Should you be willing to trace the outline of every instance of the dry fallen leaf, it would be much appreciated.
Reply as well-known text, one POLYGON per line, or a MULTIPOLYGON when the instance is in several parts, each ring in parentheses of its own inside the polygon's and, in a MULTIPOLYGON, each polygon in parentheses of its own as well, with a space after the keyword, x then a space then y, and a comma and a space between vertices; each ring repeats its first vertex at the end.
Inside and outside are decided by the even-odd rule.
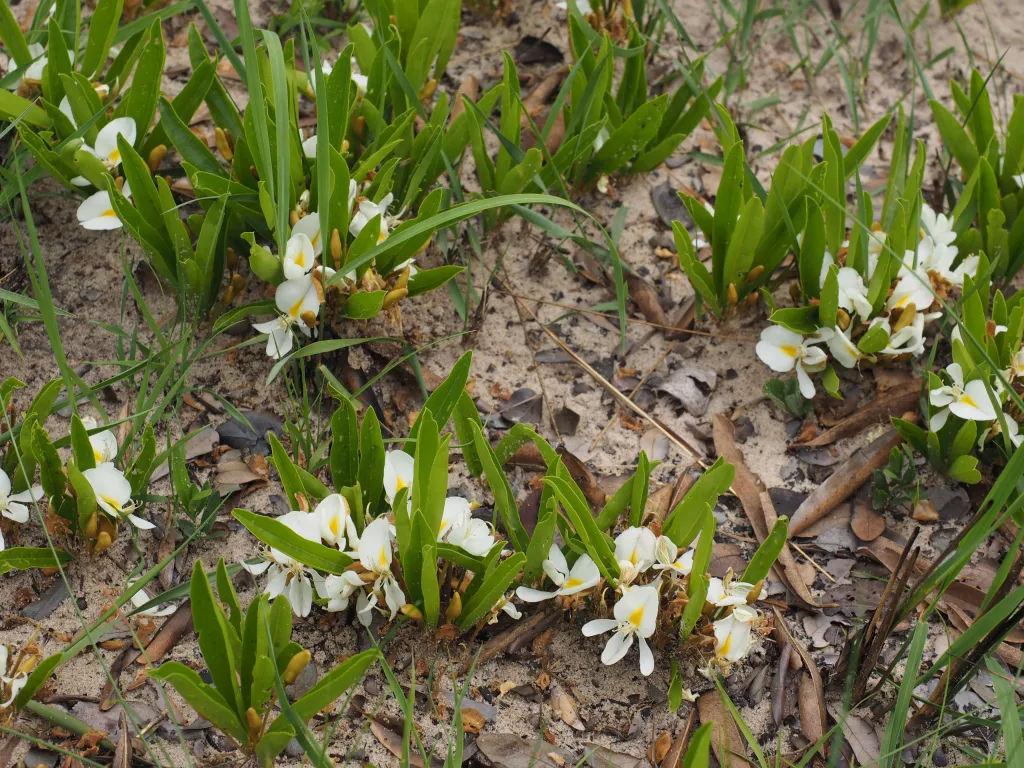
POLYGON ((844 731, 846 738, 853 750, 858 763, 863 766, 876 765, 880 756, 880 740, 875 726, 860 717, 851 714, 847 716, 844 731))
POLYGON ((853 505, 853 512, 850 522, 850 526, 856 536, 862 540, 870 542, 876 539, 884 533, 886 526, 885 518, 874 510, 868 503, 857 501, 853 505))
POLYGON ((871 477, 874 470, 880 468, 888 459, 891 449, 902 441, 901 435, 894 429, 888 429, 871 443, 855 451, 846 462, 838 466, 831 476, 809 495, 795 512, 790 524, 789 533, 791 537, 799 534, 813 523, 824 517, 854 493, 871 477))
POLYGON ((651 748, 649 754, 655 764, 660 764, 668 753, 672 743, 672 739, 671 734, 667 731, 662 731, 658 736, 651 748))
POLYGON ((577 731, 584 731, 586 728, 579 716, 577 705, 574 698, 559 684, 551 684, 550 704, 554 713, 566 724, 577 731))
POLYGON ((740 768, 751 765, 746 759, 747 750, 745 742, 734 719, 722 700, 718 690, 712 690, 701 695, 696 702, 701 724, 713 723, 711 743, 715 756, 724 768, 740 768))
POLYGON ((463 729, 465 733, 479 734, 486 723, 486 718, 478 710, 464 707, 462 710, 462 715, 463 729))

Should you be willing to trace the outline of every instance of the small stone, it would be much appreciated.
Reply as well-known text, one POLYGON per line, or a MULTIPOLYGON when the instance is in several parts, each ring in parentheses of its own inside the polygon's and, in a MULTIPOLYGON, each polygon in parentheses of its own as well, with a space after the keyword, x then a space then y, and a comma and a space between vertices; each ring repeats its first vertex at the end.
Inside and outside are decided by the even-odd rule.
POLYGON ((915 520, 925 522, 933 522, 939 520, 939 514, 931 500, 925 499, 920 501, 915 505, 912 516, 915 520))

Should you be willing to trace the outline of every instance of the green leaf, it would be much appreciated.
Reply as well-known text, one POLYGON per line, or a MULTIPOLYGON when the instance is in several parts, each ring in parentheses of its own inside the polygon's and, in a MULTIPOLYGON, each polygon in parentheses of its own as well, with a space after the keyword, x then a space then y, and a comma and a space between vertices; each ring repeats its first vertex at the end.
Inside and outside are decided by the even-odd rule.
POLYGON ((358 418, 353 401, 347 397, 342 397, 331 419, 331 429, 332 439, 330 451, 331 480, 335 488, 352 487, 358 480, 359 453, 358 418))
POLYGON ((529 544, 529 537, 521 521, 513 490, 499 463, 498 459, 478 424, 471 424, 474 436, 474 445, 482 464, 484 473, 495 499, 494 504, 508 533, 510 542, 518 552, 525 552, 529 544))
POLYGON ((284 447, 273 432, 268 431, 267 438, 271 448, 273 463, 279 474, 291 509, 301 509, 297 496, 303 492, 303 484, 295 466, 284 447))
POLYGON ((70 483, 75 492, 77 508, 77 530, 82 533, 96 511, 97 505, 94 489, 73 461, 69 461, 67 465, 67 475, 70 483))
POLYGON ((38 422, 34 425, 33 434, 33 452, 40 468, 40 480, 44 491, 49 498, 61 497, 66 486, 66 478, 63 471, 61 458, 45 430, 38 422))
POLYGON ((954 460, 950 466, 947 472, 950 478, 966 484, 975 484, 981 481, 982 477, 980 471, 977 470, 978 459, 972 456, 966 455, 961 455, 954 460))
POLYGON ((381 290, 377 291, 360 291, 350 295, 344 306, 345 316, 352 319, 369 319, 375 317, 381 310, 388 291, 381 290))
POLYGON ((885 349, 889 342, 889 333, 881 324, 870 327, 859 340, 857 346, 859 350, 865 354, 869 355, 877 353, 885 349))
POLYGON ((834 264, 829 267, 824 285, 821 290, 819 306, 819 322, 821 328, 835 328, 837 319, 839 297, 838 270, 834 264))
POLYGON ((188 703, 201 716, 242 745, 249 744, 248 734, 239 717, 218 690, 202 681, 198 673, 184 664, 174 661, 165 661, 158 667, 149 671, 150 677, 170 684, 188 703))
POLYGON ((67 565, 72 559, 70 554, 61 550, 54 550, 44 547, 12 547, 0 551, 0 575, 12 569, 23 570, 34 568, 50 568, 67 565))
POLYGON ((590 510, 577 487, 573 494, 573 481, 566 477, 555 477, 548 475, 541 480, 552 487, 559 502, 573 525, 574 530, 583 540, 588 553, 592 558, 606 580, 613 582, 619 577, 619 568, 606 535, 598 528, 590 510))
POLYGON ((771 569, 785 545, 788 537, 788 524, 789 520, 787 516, 781 516, 777 520, 765 540, 755 552, 743 574, 741 581, 754 584, 766 578, 771 569))
POLYGON ((237 519, 258 539, 265 544, 275 548, 292 558, 316 570, 331 574, 342 574, 353 561, 350 557, 336 549, 317 542, 307 540, 276 519, 241 509, 234 509, 231 514, 237 519))
POLYGON ((52 655, 41 661, 29 675, 23 687, 15 700, 15 709, 23 709, 45 683, 56 668, 64 661, 64 656, 61 652, 52 655))
POLYGON ((427 399, 409 434, 408 442, 415 441, 419 433, 421 422, 427 414, 435 420, 438 428, 442 429, 446 426, 451 415, 464 392, 468 379, 472 361, 472 350, 464 353, 454 365, 446 378, 431 394, 427 399))
POLYGON ((197 560, 194 565, 190 585, 190 594, 192 613, 201 653, 213 680, 214 686, 229 710, 233 711, 241 724, 245 712, 236 676, 237 672, 236 659, 229 633, 234 633, 222 609, 215 599, 210 583, 203 570, 201 561, 197 560))
MULTIPOLYGON (((147 135, 157 109, 158 101, 162 102, 167 101, 160 96, 163 72, 165 67, 166 53, 159 21, 154 21, 149 41, 142 52, 132 78, 132 84, 119 110, 126 116, 134 119, 137 131, 136 146, 140 146, 147 135)), ((186 131, 191 135, 195 142, 202 143, 186 126, 186 131)), ((161 123, 167 119, 165 111, 161 107, 161 123)), ((180 145, 175 140, 175 146, 181 151, 180 145)))
POLYGON ((489 572, 483 579, 481 585, 469 600, 464 604, 462 612, 456 621, 456 625, 463 630, 471 628, 486 616, 505 593, 521 570, 526 560, 526 555, 521 552, 516 552, 489 572))
POLYGON ((159 101, 160 123, 164 128, 170 140, 181 155, 183 159, 200 170, 219 176, 226 177, 227 173, 224 168, 204 142, 198 138, 178 115, 173 105, 165 98, 161 97, 159 101))
POLYGON ((735 477, 735 467, 720 457, 714 464, 703 473, 673 510, 666 516, 662 533, 673 541, 679 547, 689 547, 695 539, 702 523, 705 510, 716 506, 720 495, 728 491, 735 477))
POLYGON ((360 432, 359 485, 362 491, 363 506, 372 515, 383 492, 383 475, 385 460, 385 450, 379 421, 376 413, 371 407, 365 411, 360 432))
POLYGON ((452 418, 466 467, 474 477, 479 478, 483 472, 483 465, 475 441, 474 425, 482 431, 482 426, 477 408, 470 395, 463 390, 452 413, 452 418))
POLYGON ((943 141, 951 155, 956 159, 968 177, 972 174, 979 160, 978 151, 973 144, 957 118, 939 102, 933 99, 929 101, 936 124, 943 141))
MULTIPOLYGON (((79 71, 88 78, 95 79, 100 72, 105 62, 120 20, 123 7, 123 0, 98 0, 94 11, 90 19, 89 32, 85 52, 79 64, 79 71)), ((148 126, 138 126, 143 133, 148 126)), ((133 79, 133 89, 137 81, 133 79)))
POLYGON ((806 224, 798 258, 799 264, 800 282, 803 295, 806 299, 818 297, 820 289, 820 275, 826 249, 826 223, 822 210, 811 198, 807 198, 806 224))
POLYGON ((447 265, 432 269, 422 270, 411 276, 407 285, 408 293, 410 297, 422 294, 439 288, 460 273, 464 271, 464 267, 451 265, 447 265))
POLYGON ((678 663, 675 659, 671 659, 671 672, 670 683, 667 695, 668 705, 669 712, 674 712, 678 710, 682 703, 683 689, 681 676, 678 663))

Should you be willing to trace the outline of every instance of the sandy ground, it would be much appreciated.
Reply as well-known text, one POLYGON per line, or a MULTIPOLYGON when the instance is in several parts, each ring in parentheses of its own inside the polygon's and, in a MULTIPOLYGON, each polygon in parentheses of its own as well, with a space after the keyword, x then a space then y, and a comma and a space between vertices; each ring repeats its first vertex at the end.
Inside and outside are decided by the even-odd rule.
MULTIPOLYGON (((618 418, 611 397, 579 367, 553 352, 557 347, 510 297, 514 294, 565 342, 610 379, 665 378, 689 365, 709 369, 718 377, 704 413, 688 413, 672 397, 645 389, 644 408, 711 457, 710 416, 724 412, 750 421, 743 449, 747 463, 768 487, 808 492, 829 470, 808 467, 782 450, 789 436, 787 420, 760 396, 769 371, 756 360, 752 346, 765 322, 762 314, 746 316, 674 345, 631 313, 626 357, 619 355, 615 321, 570 312, 612 300, 609 289, 565 268, 563 257, 583 265, 581 252, 570 244, 557 251, 537 232, 514 219, 485 241, 484 263, 473 262, 473 282, 482 291, 484 273, 503 263, 470 336, 435 345, 420 355, 424 368, 441 377, 466 348, 473 348, 472 392, 483 407, 499 410, 522 388, 539 394, 543 407, 540 430, 583 460, 608 484, 633 470, 650 425, 618 418), (566 407, 579 417, 573 431, 551 417, 566 407)), ((661 732, 680 733, 690 714, 690 704, 671 715, 664 704, 671 648, 659 651, 656 674, 645 680, 631 657, 614 668, 600 666, 601 639, 582 640, 575 620, 565 618, 546 642, 483 664, 474 679, 473 697, 494 706, 483 733, 552 738, 546 746, 574 764, 594 743, 641 759, 661 732), (573 729, 552 709, 552 686, 568 692, 578 704, 584 730, 573 729), (545 689, 536 683, 543 673, 553 682, 545 689)), ((122 302, 121 259, 138 260, 136 245, 118 233, 89 233, 71 226, 76 202, 61 196, 40 195, 32 202, 56 304, 74 314, 61 325, 70 365, 94 365, 84 378, 93 383, 114 371, 115 339, 99 322, 146 333, 131 301, 119 321, 116 309, 122 302)), ((744 132, 751 157, 829 111, 841 135, 855 135, 840 73, 834 62, 808 82, 776 19, 756 29, 747 85, 728 104, 744 132), (750 114, 753 101, 775 95, 778 104, 750 114)), ((157 561, 158 535, 142 534, 136 551, 123 538, 108 555, 75 563, 67 570, 75 596, 37 623, 20 618, 20 610, 53 584, 39 573, 14 573, 0 579, 0 604, 12 607, 0 625, 5 642, 19 643, 35 632, 46 652, 57 651, 84 621, 95 619, 117 596, 140 559, 148 566, 157 561)), ((655 248, 669 233, 652 206, 652 189, 665 182, 714 195, 718 170, 687 157, 681 164, 613 185, 611 196, 587 195, 580 203, 607 226, 620 205, 629 208, 619 247, 622 259, 646 279, 671 313, 693 293, 674 261, 656 257, 655 248)), ((541 36, 568 55, 562 13, 547 2, 514 1, 504 22, 496 24, 464 14, 461 41, 442 86, 452 90, 471 73, 486 87, 500 77, 500 50, 512 50, 525 35, 541 36)), ((927 141, 929 183, 940 175, 937 138, 919 82, 914 91, 902 32, 892 18, 884 17, 858 109, 863 129, 901 99, 914 116, 914 135, 927 141)), ((879 569, 863 557, 834 584, 810 571, 816 600, 848 590, 850 611, 825 610, 827 620, 793 611, 786 618, 796 636, 813 645, 822 666, 833 664, 850 621, 877 605, 879 569)), ((793 753, 799 728, 792 680, 785 696, 782 728, 771 724, 769 683, 778 665, 775 642, 768 638, 728 685, 749 725, 766 749, 793 753)), ((959 20, 976 62, 1003 58, 1008 95, 1022 90, 1024 11, 1012 0, 986 0, 964 11, 959 20)), ((188 383, 214 390, 237 406, 282 412, 282 384, 264 385, 269 365, 259 345, 198 363, 188 383)), ((395 667, 434 666, 438 702, 478 642, 464 637, 453 647, 435 647, 412 628, 401 631, 390 649, 395 667)), ((948 79, 967 72, 968 56, 955 26, 939 21, 933 8, 915 35, 922 62, 951 46, 956 50, 925 73, 937 97, 948 103, 948 79)), ((311 649, 320 672, 366 643, 351 625, 316 614, 296 624, 296 640, 311 649)), ((417 345, 465 330, 445 290, 403 304, 402 329, 417 345)), ((19 326, 23 358, 3 353, 0 376, 14 375, 28 383, 27 394, 59 374, 41 325, 19 326)), ((87 653, 62 666, 48 689, 55 695, 85 697, 84 713, 103 688, 104 670, 94 654, 87 653)), ((225 537, 194 544, 176 566, 176 580, 190 571, 193 559, 238 561, 255 553, 254 540, 225 517, 225 537)), ((357 718, 341 717, 329 755, 340 760, 358 754, 378 766, 397 763, 357 718)), ((720 541, 749 557, 754 537, 735 498, 720 504, 720 541)), ((204 761, 215 754, 209 730, 182 744, 165 722, 155 759, 184 765, 184 748, 204 761)), ((395 377, 376 389, 398 432, 405 428, 402 414, 419 406, 412 382, 395 377)), ((0 228, 0 285, 17 291, 25 286, 15 231, 9 222, 0 228)), ((677 0, 672 4, 695 41, 718 40, 718 30, 701 0, 677 0)), ((368 708, 397 713, 379 670, 359 687, 368 708)), ((427 744, 440 744, 451 707, 438 714, 422 703, 417 721, 427 744)), ((670 484, 694 459, 670 444, 654 481, 670 484)), ((817 564, 843 570, 842 560, 854 558, 848 532, 833 551, 810 546, 817 564)), ((269 512, 279 488, 275 483, 228 504, 269 512)), ((810 18, 812 59, 837 40, 820 17, 810 18)), ((174 311, 153 280, 142 280, 147 303, 159 319, 174 311)), ((891 133, 866 165, 865 178, 883 179, 888 163, 891 133)), ((165 708, 152 681, 126 693, 156 713, 165 708)), ((456 464, 452 486, 483 501, 490 499, 456 464)), ((523 64, 524 93, 558 64, 523 64)), ((683 147, 715 152, 713 134, 705 123, 683 147)), ((841 22, 852 51, 860 50, 860 12, 841 22)), ((914 521, 888 515, 889 537, 902 541, 914 521)), ((119 384, 108 395, 112 415, 135 394, 119 384)), ((926 539, 951 536, 956 520, 926 525, 926 539)), ((376 373, 383 359, 354 353, 350 365, 376 373)), ((778 155, 768 154, 751 162, 765 184, 778 155)), ((186 638, 172 652, 171 659, 195 660, 195 641, 186 638)), ((181 425, 226 418, 184 408, 181 425)), ((721 48, 709 54, 709 70, 725 71, 729 53, 721 48)), ((49 738, 48 726, 24 717, 18 727, 49 738)), ((516 469, 513 484, 524 499, 531 474, 516 469)), ((686 682, 696 691, 710 687, 688 664, 686 682)), ((52 435, 66 434, 69 421, 55 416, 47 425, 52 435)), ((866 440, 864 434, 836 446, 844 457, 866 440)), ((926 659, 937 655, 946 640, 936 631, 926 659)), ((172 693, 175 708, 188 723, 194 714, 172 693)), ((170 49, 169 61, 185 60, 184 49, 170 49)), ((108 666, 118 653, 110 649, 99 654, 108 666)), ((376 331, 352 323, 351 336, 376 331)), ((921 3, 911 2, 903 18, 913 18, 921 3)), ((213 345, 220 350, 238 340, 226 337, 213 345)), ((433 251, 423 259, 431 267, 441 260, 433 251)), ((37 543, 38 536, 26 529, 22 542, 37 543)), ((572 225, 565 213, 553 212, 556 222, 572 225)), ((149 515, 162 522, 165 510, 151 508, 149 515)), ((125 686, 135 678, 134 667, 120 679, 125 686)), ((998 556, 995 545, 978 558, 998 556)))

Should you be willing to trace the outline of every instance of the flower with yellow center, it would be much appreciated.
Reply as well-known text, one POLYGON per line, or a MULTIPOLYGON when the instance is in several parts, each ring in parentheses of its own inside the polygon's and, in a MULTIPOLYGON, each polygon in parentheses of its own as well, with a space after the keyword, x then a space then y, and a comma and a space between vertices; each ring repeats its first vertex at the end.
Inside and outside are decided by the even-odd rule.
POLYGON ((601 578, 599 570, 589 555, 581 554, 570 570, 562 552, 556 544, 552 544, 550 548, 548 558, 543 561, 542 567, 545 573, 558 588, 552 592, 543 591, 523 586, 517 587, 516 596, 525 602, 538 602, 560 596, 574 595, 597 585, 601 578))
MULTIPOLYGON (((263 561, 243 562, 242 566, 249 574, 256 576, 268 571, 268 580, 264 591, 271 601, 282 595, 286 596, 294 614, 301 617, 309 615, 312 606, 313 582, 317 577, 317 573, 305 565, 280 551, 272 547, 265 550, 263 561)), ((315 513, 311 513, 300 510, 293 510, 276 519, 292 531, 308 541, 320 543, 320 521, 315 513)))
MULTIPOLYGON (((134 118, 126 117, 120 117, 110 121, 98 132, 94 146, 83 144, 81 149, 98 158, 108 171, 113 172, 118 168, 122 159, 120 150, 118 146, 118 136, 123 136, 128 144, 135 145, 137 130, 134 118)), ((79 176, 70 180, 77 186, 86 186, 91 183, 83 177, 79 176)))
POLYGON ((102 511, 115 520, 125 517, 136 527, 143 530, 155 528, 154 524, 133 514, 136 507, 131 499, 132 487, 124 474, 111 463, 104 463, 84 471, 83 475, 90 484, 95 495, 97 504, 102 511))
MULTIPOLYGON (((95 193, 83 201, 78 208, 76 214, 77 220, 84 229, 91 230, 109 230, 121 228, 122 223, 114 210, 109 193, 105 189, 95 193)), ((124 183, 121 195, 130 200, 131 195, 130 184, 124 183)))
POLYGON ((279 359, 288 354, 293 344, 292 328, 296 328, 307 337, 312 336, 312 329, 304 322, 303 317, 310 314, 314 317, 318 316, 321 304, 320 296, 311 274, 305 274, 298 278, 286 280, 278 287, 275 296, 275 303, 281 315, 273 320, 261 323, 254 323, 253 328, 259 332, 268 334, 266 353, 273 359, 279 359))
POLYGON ((990 421, 998 418, 995 409, 984 383, 981 379, 974 379, 965 384, 963 371, 959 363, 952 363, 944 370, 952 384, 933 389, 928 397, 931 405, 940 408, 931 418, 929 424, 931 431, 940 431, 945 424, 950 413, 964 420, 981 421, 990 421))
POLYGON ((358 542, 358 534, 350 513, 348 502, 342 495, 335 493, 329 495, 322 500, 313 511, 318 523, 320 536, 326 543, 343 551, 354 549, 358 542))
POLYGON ((393 450, 386 453, 383 474, 383 487, 385 496, 389 504, 393 504, 398 492, 407 488, 411 492, 414 479, 414 460, 412 456, 401 450, 393 450))
POLYGON ((752 633, 752 625, 759 617, 756 610, 746 605, 737 605, 730 614, 713 623, 714 632, 716 640, 716 656, 726 662, 732 663, 742 660, 751 647, 752 633))
POLYGON ((657 587, 653 585, 628 588, 616 604, 613 610, 614 619, 596 619, 585 624, 582 629, 583 635, 589 637, 615 630, 615 633, 608 641, 601 657, 602 662, 607 665, 615 664, 626 655, 636 637, 639 645, 640 665, 641 673, 646 676, 654 671, 654 660, 652 651, 646 641, 656 630, 659 605, 659 596, 657 587))
MULTIPOLYGON (((41 487, 36 486, 27 491, 15 494, 11 493, 12 486, 9 476, 0 468, 0 516, 18 523, 24 523, 28 521, 29 513, 28 503, 41 500, 45 495, 41 487)), ((5 546, 2 531, 0 531, 0 551, 4 550, 5 546)))
POLYGON ((802 396, 808 400, 814 397, 815 389, 809 373, 824 370, 827 363, 827 356, 824 351, 814 345, 828 341, 834 333, 831 328, 822 328, 812 336, 805 337, 779 325, 773 325, 763 330, 755 350, 758 357, 774 371, 783 373, 795 370, 802 396))
POLYGON ((357 605, 357 614, 361 622, 368 626, 370 615, 370 610, 377 602, 378 594, 382 593, 392 619, 406 602, 405 595, 391 571, 393 534, 386 518, 378 517, 365 527, 357 548, 358 560, 365 570, 376 577, 373 586, 373 603, 362 593, 357 605))

